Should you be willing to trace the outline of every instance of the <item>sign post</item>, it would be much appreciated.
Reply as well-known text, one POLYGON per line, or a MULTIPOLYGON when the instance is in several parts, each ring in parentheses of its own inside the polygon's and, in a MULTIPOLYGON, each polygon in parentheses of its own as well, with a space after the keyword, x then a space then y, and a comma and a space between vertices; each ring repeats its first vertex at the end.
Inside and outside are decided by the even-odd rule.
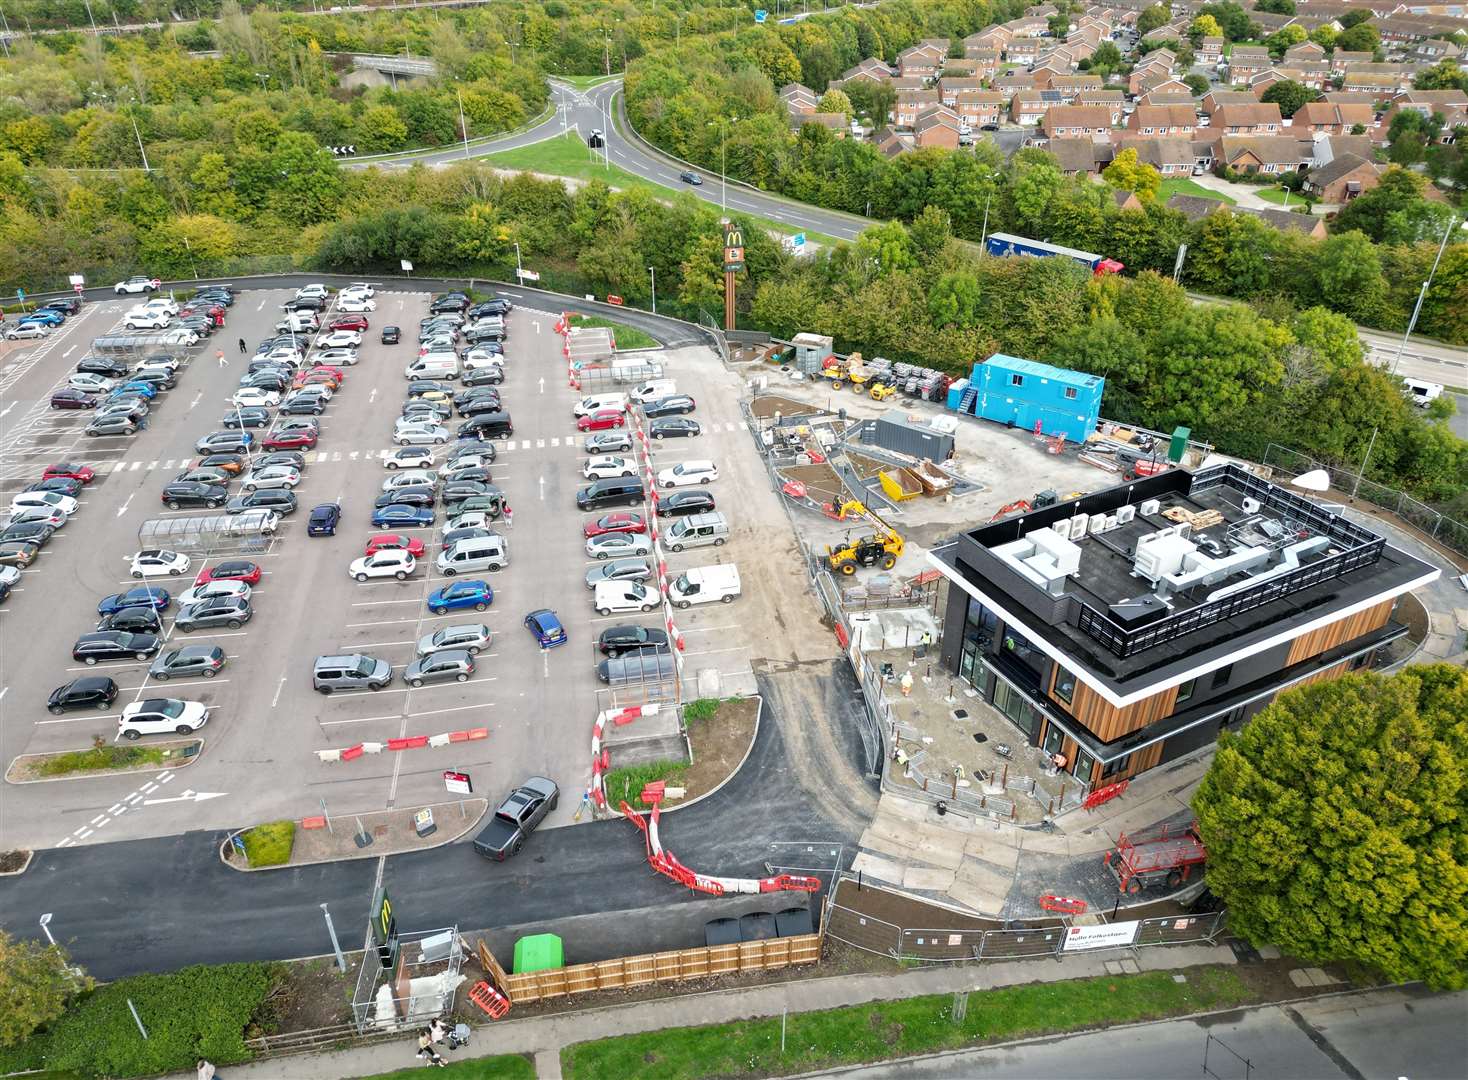
POLYGON ((722 223, 724 235, 725 307, 725 330, 732 330, 736 329, 736 273, 745 266, 745 254, 742 228, 736 223, 726 220, 722 223))
POLYGON ((382 967, 390 970, 395 966, 399 947, 396 922, 392 904, 384 887, 379 887, 373 897, 369 924, 377 954, 382 967))
POLYGON ((446 770, 443 774, 446 790, 450 793, 465 795, 472 794, 472 780, 468 773, 455 770, 446 770))
POLYGON ((400 266, 403 272, 410 275, 413 269, 413 263, 409 260, 404 259, 400 261, 400 266))

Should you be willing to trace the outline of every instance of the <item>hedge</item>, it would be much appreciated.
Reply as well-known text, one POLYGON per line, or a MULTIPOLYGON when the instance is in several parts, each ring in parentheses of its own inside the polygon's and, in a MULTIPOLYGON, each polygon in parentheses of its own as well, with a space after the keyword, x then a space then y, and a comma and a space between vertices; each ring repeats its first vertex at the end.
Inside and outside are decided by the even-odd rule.
POLYGON ((295 826, 294 820, 283 820, 263 824, 245 831, 242 835, 248 865, 253 868, 281 865, 288 863, 292 854, 295 826))

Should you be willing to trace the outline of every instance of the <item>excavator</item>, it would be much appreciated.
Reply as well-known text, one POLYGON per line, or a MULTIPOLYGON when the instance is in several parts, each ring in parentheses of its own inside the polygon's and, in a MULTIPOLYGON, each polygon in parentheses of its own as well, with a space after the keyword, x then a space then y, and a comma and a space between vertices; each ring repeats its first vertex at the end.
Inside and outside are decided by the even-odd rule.
POLYGON ((849 384, 851 390, 856 393, 862 393, 873 376, 873 372, 865 367, 860 353, 853 353, 843 361, 833 356, 829 358, 828 365, 821 370, 821 376, 830 380, 832 389, 839 390, 849 384))
POLYGON ((854 539, 848 538, 840 547, 827 547, 829 565, 832 570, 847 576, 854 575, 859 567, 879 566, 885 570, 891 570, 904 550, 904 538, 858 500, 851 500, 827 513, 839 521, 858 521, 870 526, 874 532, 854 539))

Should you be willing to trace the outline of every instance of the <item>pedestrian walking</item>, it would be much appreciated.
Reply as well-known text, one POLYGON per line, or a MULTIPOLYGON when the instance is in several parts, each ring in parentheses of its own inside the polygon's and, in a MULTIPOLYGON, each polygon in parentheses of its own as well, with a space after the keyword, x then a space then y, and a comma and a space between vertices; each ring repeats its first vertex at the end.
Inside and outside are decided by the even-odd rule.
POLYGON ((902 675, 900 681, 900 687, 903 698, 909 697, 913 687, 913 678, 910 671, 905 671, 902 675))
POLYGON ((243 355, 247 354, 247 344, 245 339, 242 337, 238 340, 239 352, 243 355))
POLYGON ((449 1031, 439 1018, 434 1018, 431 1022, 429 1028, 432 1043, 437 1044, 443 1042, 449 1031))
POLYGON ((214 1065, 208 1061, 202 1058, 198 1060, 196 1067, 197 1071, 197 1080, 223 1080, 222 1074, 218 1074, 214 1065))
POLYGON ((509 504, 505 503, 502 507, 502 516, 504 523, 507 528, 511 528, 513 521, 513 511, 509 504))
POLYGON ((445 1059, 434 1049, 431 1029, 425 1028, 420 1034, 418 1042, 419 1048, 418 1057, 425 1059, 428 1066, 446 1067, 445 1059))
POLYGON ((228 361, 223 350, 219 349, 216 354, 217 361, 220 368, 224 368, 228 366, 228 361))

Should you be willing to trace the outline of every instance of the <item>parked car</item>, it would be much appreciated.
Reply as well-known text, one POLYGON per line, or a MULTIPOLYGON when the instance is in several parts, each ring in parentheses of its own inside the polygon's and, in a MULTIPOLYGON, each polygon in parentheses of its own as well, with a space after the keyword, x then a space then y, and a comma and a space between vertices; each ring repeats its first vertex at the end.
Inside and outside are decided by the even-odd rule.
POLYGON ((624 430, 615 430, 602 432, 588 436, 583 443, 583 449, 589 454, 593 455, 610 454, 632 450, 633 443, 631 434, 624 430))
POLYGON ((213 432, 200 438, 195 445, 196 452, 201 454, 222 453, 244 453, 253 445, 254 437, 249 431, 223 431, 213 432))
POLYGON ((599 455, 590 458, 584 463, 582 471, 584 477, 590 479, 599 479, 613 477, 628 477, 636 475, 638 468, 634 460, 614 455, 599 455))
POLYGON ((673 416, 654 419, 648 425, 649 436, 655 440, 682 437, 697 437, 701 432, 701 427, 698 421, 687 417, 673 416))
POLYGON ((98 405, 100 399, 92 394, 76 388, 68 387, 55 392, 51 395, 49 404, 52 409, 95 409, 98 405))
POLYGON ((251 428, 257 429, 268 427, 272 420, 272 413, 264 407, 253 407, 239 408, 225 414, 221 420, 221 426, 226 429, 251 428))
POLYGON ((484 612, 493 602, 493 590, 487 582, 477 579, 470 579, 455 582, 434 591, 427 597, 427 607, 435 614, 441 615, 453 610, 471 609, 484 612))
POLYGON ((233 497, 226 503, 224 509, 227 514, 238 514, 250 510, 268 509, 279 515, 286 515, 294 512, 297 508, 297 499, 293 492, 281 489, 248 489, 243 493, 233 497))
POLYGON ((233 394, 230 400, 231 404, 243 407, 251 406, 274 407, 280 404, 281 395, 278 391, 249 387, 242 387, 233 394))
POLYGON ((257 467, 244 475, 241 482, 246 491, 268 488, 273 489, 281 488, 290 489, 298 485, 301 479, 300 471, 292 466, 284 465, 257 467))
POLYGON ((216 627, 227 627, 231 629, 238 629, 253 616, 250 601, 242 597, 225 596, 208 599, 181 609, 175 620, 175 628, 180 632, 191 632, 196 629, 216 627))
POLYGON ((435 516, 433 508, 410 506, 396 503, 391 505, 375 509, 372 514, 371 523, 374 527, 421 528, 432 527, 435 516))
POLYGON ((598 648, 604 655, 614 658, 628 652, 647 650, 659 651, 668 650, 670 645, 667 633, 663 629, 647 628, 629 624, 613 626, 602 631, 598 639, 598 648))
MULTIPOLYGON (((369 320, 365 314, 355 313, 351 314, 345 314, 333 320, 328 324, 327 329, 332 332, 339 331, 351 331, 359 333, 369 328, 369 320)), ((375 303, 372 306, 364 309, 369 311, 375 309, 375 303)), ((359 339, 357 344, 361 344, 359 339)))
POLYGON ((160 638, 153 634, 131 633, 123 631, 111 630, 81 635, 73 645, 72 658, 91 666, 103 661, 124 660, 146 661, 160 648, 160 638))
POLYGON ((96 631, 123 631, 131 633, 144 633, 162 636, 162 620, 158 611, 152 607, 129 607, 100 618, 96 625, 96 631))
POLYGON ((614 512, 588 522, 583 527, 584 538, 589 539, 607 533, 644 533, 646 529, 646 522, 640 514, 629 512, 614 512))
POLYGON ((144 275, 136 275, 114 285, 115 295, 150 293, 157 290, 161 284, 157 279, 144 275))
POLYGON ((166 610, 172 602, 171 594, 167 590, 154 586, 140 586, 123 592, 115 593, 105 597, 98 603, 97 612, 99 616, 107 616, 128 607, 142 606, 150 607, 159 612, 166 610))
POLYGON ((262 569, 258 564, 245 560, 224 560, 212 567, 202 570, 196 580, 199 583, 229 580, 245 582, 252 585, 258 584, 262 576, 262 569))
POLYGON ((52 331, 49 326, 39 323, 22 323, 4 329, 4 337, 8 340, 37 340, 49 336, 52 331))
POLYGON ((243 472, 247 464, 247 460, 244 455, 237 453, 207 454, 194 463, 190 468, 206 468, 219 470, 231 477, 238 475, 243 472))
POLYGON ((390 470, 430 468, 434 463, 433 452, 423 447, 417 446, 407 446, 389 452, 384 460, 384 467, 390 470))
POLYGON ((158 682, 165 682, 172 678, 198 677, 212 680, 227 664, 226 656, 219 646, 202 644, 184 646, 166 651, 157 656, 150 667, 149 676, 158 682))
POLYGON ((650 419, 660 417, 685 414, 693 412, 696 406, 693 397, 686 395, 670 395, 642 405, 645 418, 650 419))
POLYGON ((131 564, 131 576, 136 579, 159 576, 180 576, 188 571, 192 565, 189 556, 177 552, 160 549, 145 549, 133 556, 131 564))
POLYGON ((657 474, 657 484, 664 489, 695 485, 706 485, 719 478, 718 467, 710 460, 689 460, 661 470, 657 474))
POLYGON ((206 724, 209 710, 203 703, 169 698, 151 698, 126 706, 118 723, 119 735, 134 740, 146 734, 190 734, 206 724))
POLYGON ((244 581, 221 580, 199 583, 182 593, 178 599, 181 608, 207 600, 225 597, 237 597, 248 599, 252 596, 252 586, 244 581))
POLYGON ((417 656, 422 657, 445 650, 461 650, 473 656, 490 647, 492 639, 490 628, 482 623, 450 624, 420 638, 416 648, 417 656))
POLYGON ((352 561, 348 568, 349 575, 359 582, 365 582, 373 578, 391 577, 401 581, 405 579, 413 573, 416 567, 416 559, 406 551, 401 549, 384 549, 352 561))
POLYGON ((79 677, 52 691, 47 702, 48 711, 54 715, 60 715, 68 711, 83 709, 108 709, 114 704, 119 692, 116 682, 110 677, 79 677))
POLYGON ((402 679, 412 687, 421 687, 430 682, 454 681, 466 682, 473 673, 476 666, 474 658, 467 650, 449 649, 435 652, 412 661, 404 670, 402 679))
POLYGON ((550 779, 533 775, 522 785, 508 795, 496 810, 494 816, 473 841, 474 849, 484 857, 500 861, 520 852, 529 835, 558 804, 558 786, 550 779))
POLYGON ((172 510, 177 510, 187 506, 201 506, 211 508, 222 506, 228 497, 228 489, 222 486, 190 481, 176 481, 165 486, 162 493, 162 502, 172 510))
POLYGON ((70 376, 67 381, 68 388, 90 394, 105 394, 113 390, 117 385, 116 379, 87 372, 79 371, 70 376))
POLYGON ((577 429, 582 432, 597 431, 623 427, 626 421, 625 415, 621 410, 611 409, 602 409, 578 418, 576 422, 577 429))
POLYGON ((416 558, 422 557, 427 547, 421 538, 413 537, 398 533, 383 533, 370 536, 365 546, 364 555, 370 555, 380 550, 399 549, 406 550, 416 558))
POLYGON ((91 483, 95 476, 95 472, 91 467, 81 463, 71 462, 63 462, 49 465, 42 473, 43 480, 59 478, 75 480, 83 484, 91 483))
POLYGON ((641 556, 649 554, 652 546, 650 538, 640 533, 605 533, 586 539, 585 548, 587 556, 601 560, 631 556, 641 556))
POLYGON ((323 348, 346 347, 344 346, 357 347, 361 345, 362 338, 360 332, 349 330, 336 330, 319 337, 316 342, 317 346, 323 348))
POLYGON ((268 450, 290 449, 301 448, 310 449, 315 447, 318 436, 314 430, 300 429, 275 430, 267 435, 261 445, 268 450))
POLYGON ((652 576, 652 569, 647 559, 640 558, 621 558, 606 560, 588 569, 585 575, 587 589, 594 589, 601 581, 622 580, 643 581, 652 576))
POLYGON ((657 513, 660 517, 683 516, 711 512, 717 508, 713 495, 707 491, 695 490, 693 491, 679 491, 660 499, 657 505, 657 513))
POLYGON ((501 384, 504 380, 504 372, 502 368, 497 366, 491 366, 471 370, 464 373, 461 379, 461 384, 466 387, 501 384))
POLYGON ((34 541, 18 539, 6 539, 0 536, 0 566, 28 567, 35 559, 42 545, 34 541))

